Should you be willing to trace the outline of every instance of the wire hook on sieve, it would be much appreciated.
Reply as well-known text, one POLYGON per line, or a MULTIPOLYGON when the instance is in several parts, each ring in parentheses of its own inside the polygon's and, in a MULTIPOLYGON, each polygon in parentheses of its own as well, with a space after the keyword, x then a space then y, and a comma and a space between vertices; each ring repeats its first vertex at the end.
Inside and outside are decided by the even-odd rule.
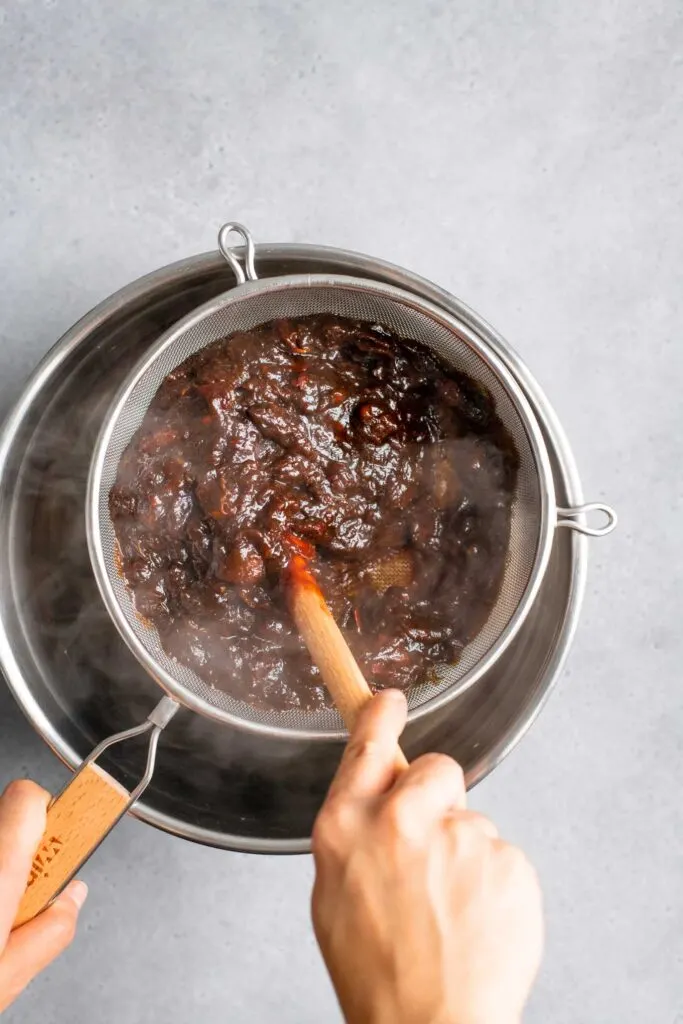
POLYGON ((247 280, 252 281, 258 280, 255 268, 255 246, 253 238, 249 230, 243 225, 237 222, 228 222, 221 227, 218 236, 218 247, 221 254, 234 272, 238 285, 244 284, 247 280), (245 245, 244 266, 240 262, 229 240, 231 234, 236 234, 241 237, 245 245))
POLYGON ((571 529, 586 536, 595 537, 602 537, 612 532, 616 526, 618 520, 616 511, 605 503, 593 502, 570 508, 557 507, 557 527, 563 527, 571 529), (589 512, 597 512, 604 514, 605 522, 600 526, 591 526, 579 519, 589 512))

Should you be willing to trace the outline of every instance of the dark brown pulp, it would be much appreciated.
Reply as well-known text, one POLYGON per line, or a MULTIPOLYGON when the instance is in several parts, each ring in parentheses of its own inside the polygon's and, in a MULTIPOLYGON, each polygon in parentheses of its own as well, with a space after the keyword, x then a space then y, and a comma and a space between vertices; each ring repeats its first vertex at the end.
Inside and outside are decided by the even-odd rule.
POLYGON ((486 391, 468 377, 445 366, 417 342, 397 338, 381 326, 318 315, 298 320, 279 320, 214 343, 176 368, 161 384, 140 427, 121 460, 109 504, 122 555, 122 570, 139 612, 156 626, 164 649, 212 685, 248 702, 279 709, 316 709, 329 703, 321 682, 290 618, 280 579, 294 539, 314 547, 313 571, 372 687, 410 687, 438 663, 453 662, 486 621, 501 586, 509 537, 511 501, 517 472, 517 455, 486 391))

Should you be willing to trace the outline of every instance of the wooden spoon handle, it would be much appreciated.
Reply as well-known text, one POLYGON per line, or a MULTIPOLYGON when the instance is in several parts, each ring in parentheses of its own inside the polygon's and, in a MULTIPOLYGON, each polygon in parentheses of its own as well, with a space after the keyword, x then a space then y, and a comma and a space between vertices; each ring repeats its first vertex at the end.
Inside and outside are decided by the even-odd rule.
POLYGON ((95 764, 89 763, 82 768, 49 807, 45 832, 34 858, 26 890, 21 900, 13 928, 19 927, 44 910, 76 873, 126 810, 131 802, 131 795, 106 772, 95 764))
MULTIPOLYGON (((317 666, 347 728, 352 732, 361 709, 371 700, 373 695, 345 639, 333 617, 315 580, 303 560, 297 556, 292 561, 286 584, 291 612, 313 661, 317 666)), ((397 755, 397 768, 404 769, 409 765, 400 748, 397 755)))

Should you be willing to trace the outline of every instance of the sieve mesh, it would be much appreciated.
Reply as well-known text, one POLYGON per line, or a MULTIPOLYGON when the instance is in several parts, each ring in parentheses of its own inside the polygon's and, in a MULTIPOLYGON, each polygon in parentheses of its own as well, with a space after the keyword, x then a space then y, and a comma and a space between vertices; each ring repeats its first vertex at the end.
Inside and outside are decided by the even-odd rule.
POLYGON ((495 355, 463 325, 437 307, 389 285, 360 279, 300 275, 250 282, 207 303, 165 334, 131 375, 109 413, 96 448, 91 472, 88 529, 94 569, 106 602, 125 640, 158 682, 178 700, 209 715, 258 728, 304 732, 313 735, 341 734, 343 727, 337 711, 276 711, 250 705, 206 684, 197 674, 164 653, 156 628, 138 615, 120 572, 114 526, 109 513, 109 493, 117 475, 119 460, 141 423, 164 377, 190 356, 215 341, 281 317, 299 317, 325 313, 381 324, 398 336, 423 342, 447 363, 484 385, 493 397, 497 415, 511 435, 519 457, 519 469, 511 513, 511 528, 508 555, 500 594, 483 629, 462 652, 457 664, 440 666, 409 694, 409 708, 414 715, 437 699, 456 694, 481 674, 512 636, 529 607, 549 554, 551 533, 547 511, 552 497, 552 477, 536 422, 516 382, 495 355))

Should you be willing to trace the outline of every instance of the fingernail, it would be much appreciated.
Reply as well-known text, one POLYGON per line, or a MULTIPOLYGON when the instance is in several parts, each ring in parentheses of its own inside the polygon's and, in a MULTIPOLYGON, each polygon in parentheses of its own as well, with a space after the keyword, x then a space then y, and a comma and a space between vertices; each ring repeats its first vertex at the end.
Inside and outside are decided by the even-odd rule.
POLYGON ((70 883, 68 887, 64 890, 63 896, 70 899, 76 906, 79 911, 83 907, 88 895, 88 885, 79 879, 70 883))
POLYGON ((398 703, 406 704, 406 700, 404 693, 400 690, 391 688, 386 690, 382 691, 385 699, 398 703))

